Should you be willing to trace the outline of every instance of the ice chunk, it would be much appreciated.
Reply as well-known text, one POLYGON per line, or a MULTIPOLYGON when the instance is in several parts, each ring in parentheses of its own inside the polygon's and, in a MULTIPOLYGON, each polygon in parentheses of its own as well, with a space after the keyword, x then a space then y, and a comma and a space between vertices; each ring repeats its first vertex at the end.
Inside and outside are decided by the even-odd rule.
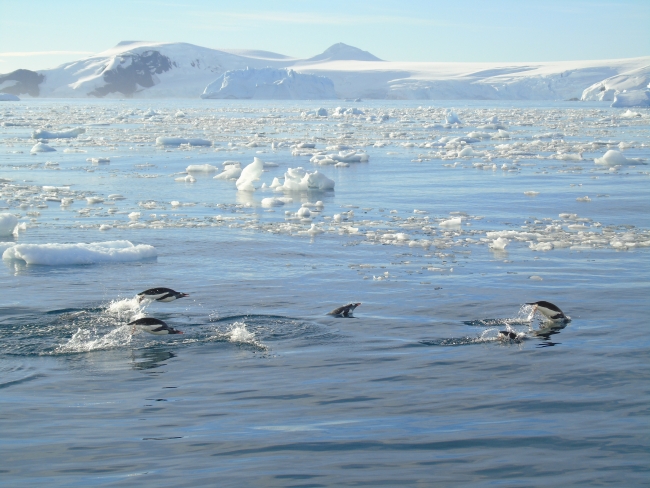
POLYGON ((489 244, 490 249, 495 250, 503 251, 509 242, 509 240, 503 237, 499 237, 493 241, 489 244))
POLYGON ((224 171, 215 176, 214 175, 214 179, 219 179, 226 180, 237 179, 241 176, 242 170, 239 162, 235 163, 229 164, 225 167, 224 171))
POLYGON ((15 245, 5 250, 2 257, 6 260, 23 260, 29 265, 46 265, 50 266, 77 265, 116 262, 133 262, 157 257, 157 250, 152 246, 142 244, 134 245, 129 241, 115 241, 88 243, 66 244, 51 243, 47 244, 21 244, 15 245))
POLYGON ((190 165, 186 168, 186 172, 207 172, 205 173, 211 172, 215 172, 219 171, 219 168, 215 166, 209 164, 205 164, 201 165, 196 164, 194 165, 190 165))
POLYGON ((460 217, 456 217, 458 218, 454 218, 440 222, 439 225, 442 227, 453 227, 460 226, 462 222, 462 218, 460 217))
POLYGON ((43 129, 35 130, 32 134, 32 139, 47 139, 70 138, 76 138, 77 136, 86 132, 85 128, 80 127, 72 129, 65 131, 53 131, 51 132, 43 129))
POLYGON ((38 142, 40 143, 35 144, 30 151, 32 154, 46 152, 53 152, 57 150, 54 148, 44 143, 38 142))
POLYGON ((181 177, 175 178, 175 181, 180 182, 192 183, 196 182, 196 178, 189 174, 184 177, 181 177))
POLYGON ((261 202, 262 207, 268 208, 278 206, 283 206, 285 203, 282 199, 270 197, 271 198, 264 198, 261 202))
POLYGON ((243 169, 239 177, 236 182, 237 189, 241 191, 255 191, 253 184, 253 182, 258 181, 264 170, 264 165, 263 161, 256 157, 254 157, 254 161, 243 169))
POLYGON ((283 185, 276 187, 276 191, 296 191, 319 190, 329 190, 334 189, 335 182, 317 171, 311 173, 306 171, 301 167, 296 168, 289 168, 285 175, 285 180, 283 185))
POLYGON ((526 191, 525 190, 524 195, 531 197, 533 197, 538 196, 540 192, 536 191, 526 191))
POLYGON ((599 158, 595 158, 595 164, 600 165, 606 166, 610 166, 636 164, 636 161, 632 161, 627 159, 622 153, 616 150, 608 150, 603 157, 599 158))
POLYGON ((446 112, 445 116, 445 120, 447 124, 461 124, 461 122, 457 114, 453 110, 449 109, 446 112))
POLYGON ((0 213, 0 237, 11 236, 14 232, 15 229, 18 224, 18 220, 13 214, 7 213, 0 213))

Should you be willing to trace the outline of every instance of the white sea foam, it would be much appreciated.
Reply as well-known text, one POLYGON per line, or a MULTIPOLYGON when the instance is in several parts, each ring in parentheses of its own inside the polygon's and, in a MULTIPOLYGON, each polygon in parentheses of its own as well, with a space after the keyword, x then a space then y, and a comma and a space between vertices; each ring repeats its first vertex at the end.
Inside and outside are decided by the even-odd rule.
POLYGON ((125 325, 114 329, 106 334, 90 329, 78 329, 68 341, 56 347, 54 354, 75 353, 88 352, 97 350, 110 349, 127 345, 132 341, 132 331, 131 327, 125 325))
POLYGON ((65 244, 50 243, 46 244, 17 244, 5 250, 1 258, 7 260, 23 260, 29 265, 40 265, 57 266, 91 264, 117 262, 133 262, 157 257, 157 251, 153 246, 141 244, 135 246, 127 240, 89 243, 65 244))

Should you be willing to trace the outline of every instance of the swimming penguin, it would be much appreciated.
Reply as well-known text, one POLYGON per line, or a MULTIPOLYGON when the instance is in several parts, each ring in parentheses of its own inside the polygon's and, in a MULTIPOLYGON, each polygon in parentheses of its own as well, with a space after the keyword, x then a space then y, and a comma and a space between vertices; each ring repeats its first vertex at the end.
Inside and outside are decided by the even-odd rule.
POLYGON ((516 340, 519 338, 518 337, 517 333, 510 331, 505 330, 507 331, 499 331, 499 338, 501 339, 516 340))
POLYGON ((344 306, 337 308, 327 314, 339 317, 350 317, 353 313, 356 308, 362 304, 360 303, 351 303, 344 306))
POLYGON ((539 301, 537 302, 527 303, 527 305, 532 305, 533 309, 531 313, 531 319, 535 312, 538 311, 546 317, 554 321, 569 321, 568 317, 561 311, 559 307, 547 301, 539 301))
POLYGON ((180 298, 189 296, 188 294, 182 293, 177 292, 169 288, 160 287, 146 290, 142 292, 137 295, 140 302, 146 299, 150 300, 154 300, 160 302, 170 302, 180 298))
POLYGON ((136 326, 143 330, 149 333, 156 335, 183 334, 183 332, 168 326, 166 323, 161 320, 153 318, 145 317, 146 318, 141 318, 131 322, 127 325, 133 325, 133 332, 135 332, 136 326))

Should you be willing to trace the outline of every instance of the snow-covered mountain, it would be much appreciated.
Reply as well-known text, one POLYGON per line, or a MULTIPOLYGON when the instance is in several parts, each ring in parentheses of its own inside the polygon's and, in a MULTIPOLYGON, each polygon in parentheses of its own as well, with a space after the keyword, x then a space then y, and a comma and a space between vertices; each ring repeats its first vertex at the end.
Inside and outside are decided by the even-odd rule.
MULTIPOLYGON (((611 100, 628 85, 647 90, 650 57, 611 60, 526 63, 452 63, 383 61, 366 51, 340 43, 333 45, 321 54, 307 59, 300 59, 261 50, 217 50, 184 43, 159 43, 135 41, 125 41, 106 51, 56 68, 36 71, 20 70, 0 76, 0 92, 32 97, 197 98, 204 94, 217 92, 214 84, 208 92, 206 87, 230 71, 228 97, 250 96, 251 73, 262 68, 292 69, 296 75, 305 74, 328 78, 332 82, 337 98, 406 99, 531 99, 541 100, 594 99, 611 100), (248 68, 252 71, 246 75, 233 73, 248 68)), ((323 78, 301 78, 298 85, 294 74, 292 90, 287 91, 290 83, 279 89, 268 86, 255 91, 253 96, 273 98, 302 97, 316 98, 323 93, 323 78)))

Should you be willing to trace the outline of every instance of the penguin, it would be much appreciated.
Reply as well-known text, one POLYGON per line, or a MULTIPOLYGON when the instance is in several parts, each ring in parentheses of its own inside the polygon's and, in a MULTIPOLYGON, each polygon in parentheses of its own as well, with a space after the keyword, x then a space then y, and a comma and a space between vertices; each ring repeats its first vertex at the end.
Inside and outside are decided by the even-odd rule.
POLYGON ((160 287, 156 288, 149 289, 137 294, 138 299, 139 303, 146 299, 150 300, 154 300, 160 302, 170 302, 180 298, 189 296, 188 294, 182 293, 177 292, 169 288, 160 287))
POLYGON ((499 338, 505 340, 518 340, 518 336, 516 332, 509 331, 505 330, 507 331, 499 331, 499 338))
POLYGON ((137 326, 144 331, 156 335, 183 334, 183 332, 168 326, 166 323, 161 320, 148 317, 144 317, 131 322, 127 325, 133 325, 133 332, 134 334, 137 326))
POLYGON ((531 313, 531 319, 535 312, 538 311, 546 317, 554 321, 569 321, 568 317, 562 312, 560 308, 553 304, 547 301, 536 301, 538 302, 527 303, 527 305, 532 305, 533 309, 531 313))
POLYGON ((350 317, 353 313, 356 308, 362 304, 360 303, 351 303, 344 306, 335 309, 326 315, 331 315, 339 317, 350 317))

